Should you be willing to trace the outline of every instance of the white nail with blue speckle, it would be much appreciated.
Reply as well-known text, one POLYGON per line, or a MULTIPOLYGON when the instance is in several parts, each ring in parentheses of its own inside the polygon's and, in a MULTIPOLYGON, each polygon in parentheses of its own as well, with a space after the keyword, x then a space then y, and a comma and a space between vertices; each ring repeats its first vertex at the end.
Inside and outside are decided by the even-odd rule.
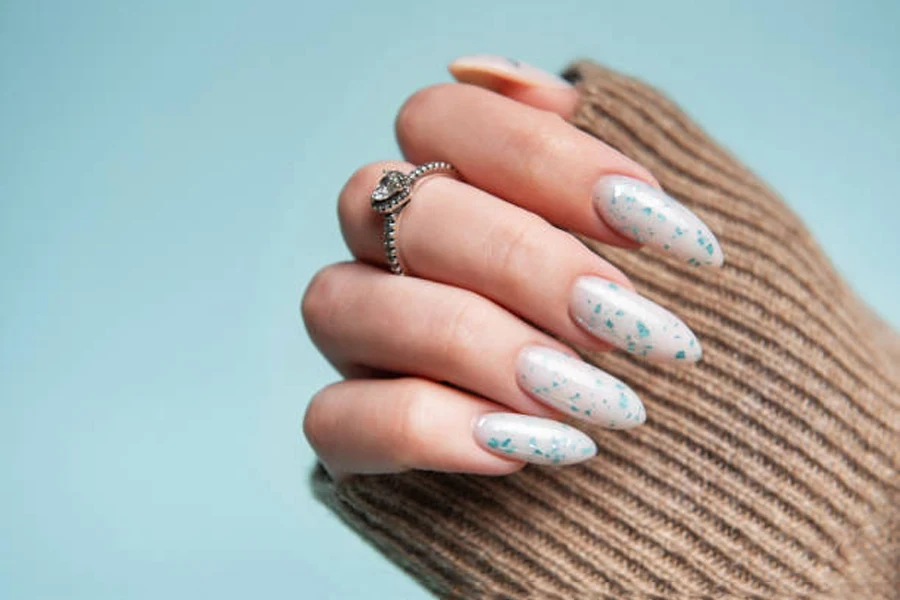
POLYGON ((597 449, 593 440, 582 432, 566 424, 549 419, 513 413, 490 413, 481 417, 476 424, 474 433, 476 441, 486 450, 504 457, 544 465, 567 465, 584 461, 596 455, 597 449))
POLYGON ((578 324, 592 334, 614 346, 633 354, 659 362, 695 362, 701 358, 702 352, 700 344, 693 332, 677 317, 669 311, 648 299, 620 285, 598 277, 584 276, 577 279, 570 301, 570 313, 578 324))
POLYGON ((704 222, 682 204, 659 189, 639 180, 619 175, 603 176, 595 185, 593 191, 594 205, 605 223, 624 236, 677 258, 693 266, 709 265, 718 267, 724 263, 724 257, 721 248, 715 236, 704 222))
POLYGON ((644 406, 633 390, 613 376, 579 359, 550 348, 531 346, 520 351, 517 362, 517 379, 521 388, 532 397, 547 405, 573 417, 612 429, 628 429, 644 423, 646 416, 644 406))

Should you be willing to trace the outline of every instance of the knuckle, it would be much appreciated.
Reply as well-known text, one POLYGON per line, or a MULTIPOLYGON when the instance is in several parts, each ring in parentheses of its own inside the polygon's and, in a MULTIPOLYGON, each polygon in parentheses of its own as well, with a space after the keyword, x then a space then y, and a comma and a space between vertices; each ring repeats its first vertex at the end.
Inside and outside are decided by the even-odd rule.
POLYGON ((341 291, 343 278, 342 273, 347 265, 341 264, 333 264, 325 267, 316 273, 310 281, 301 300, 300 310, 303 321, 313 339, 317 338, 323 326, 331 321, 331 317, 342 296, 341 291))
POLYGON ((536 216, 529 215, 524 219, 499 223, 496 230, 485 240, 484 254, 485 270, 499 277, 503 284, 503 288, 514 294, 518 294, 533 278, 533 272, 541 270, 555 246, 547 242, 555 232, 554 228, 546 221, 536 216))
POLYGON ((332 384, 316 393, 310 401, 306 409, 303 420, 303 433, 309 443, 318 454, 322 454, 327 448, 329 437, 330 426, 327 418, 328 411, 325 407, 329 393, 334 386, 340 384, 332 384))
POLYGON ((395 428, 392 434, 393 446, 395 454, 394 459, 399 465, 411 468, 418 463, 423 450, 432 442, 428 437, 429 423, 431 418, 432 390, 430 385, 424 380, 410 378, 401 382, 398 392, 398 413, 395 419, 395 428))
POLYGON ((506 141, 509 147, 513 149, 520 164, 517 170, 528 178, 528 185, 546 186, 546 182, 558 179, 558 175, 550 170, 552 165, 560 164, 559 160, 547 160, 552 157, 564 158, 573 152, 571 136, 566 134, 561 128, 570 127, 557 115, 542 111, 533 114, 526 122, 510 128, 507 133, 508 137, 506 141))
POLYGON ((440 107, 452 99, 453 89, 460 87, 456 84, 437 84, 420 89, 411 95, 402 105, 398 112, 395 122, 395 131, 402 145, 410 138, 410 134, 420 129, 423 120, 432 117, 440 111, 440 107))
POLYGON ((354 225, 360 218, 369 214, 368 199, 370 192, 382 175, 382 172, 390 167, 390 162, 374 162, 361 167, 351 175, 341 190, 338 197, 338 216, 340 225, 343 231, 352 230, 354 225))
POLYGON ((484 332, 490 330, 492 316, 489 303, 477 301, 473 298, 457 303, 450 309, 449 318, 442 323, 437 345, 440 360, 451 370, 456 370, 470 361, 472 356, 477 356, 481 349, 484 332))

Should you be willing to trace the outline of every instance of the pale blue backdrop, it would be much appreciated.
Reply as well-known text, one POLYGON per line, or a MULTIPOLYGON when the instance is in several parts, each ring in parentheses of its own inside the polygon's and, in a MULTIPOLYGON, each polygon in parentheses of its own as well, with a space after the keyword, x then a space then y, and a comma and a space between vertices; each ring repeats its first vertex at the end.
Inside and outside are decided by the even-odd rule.
POLYGON ((893 323, 899 323, 897 166, 900 155, 900 80, 899 3, 894 1, 696 2, 464 2, 154 1, 2 1, 0 10, 0 598, 423 598, 426 594, 313 502, 306 481, 313 457, 299 430, 305 402, 335 375, 306 339, 296 311, 302 289, 318 266, 347 257, 336 226, 334 197, 346 176, 361 163, 396 155, 391 117, 406 95, 422 85, 448 80, 444 65, 456 55, 492 51, 558 70, 573 56, 592 56, 653 81, 680 101, 713 133, 782 191, 807 220, 852 284, 893 323))

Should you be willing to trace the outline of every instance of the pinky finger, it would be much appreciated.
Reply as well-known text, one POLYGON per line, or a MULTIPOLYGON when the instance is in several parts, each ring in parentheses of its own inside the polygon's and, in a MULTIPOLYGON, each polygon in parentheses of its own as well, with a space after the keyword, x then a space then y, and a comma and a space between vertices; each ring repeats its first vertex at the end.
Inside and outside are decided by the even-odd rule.
POLYGON ((358 379, 343 381, 324 388, 311 401, 304 420, 304 432, 328 472, 336 479, 352 474, 390 473, 416 469, 495 475, 509 474, 522 468, 526 462, 561 465, 584 461, 596 454, 596 446, 588 436, 574 428, 554 420, 501 411, 501 406, 456 389, 424 379, 401 378, 369 380, 358 379))

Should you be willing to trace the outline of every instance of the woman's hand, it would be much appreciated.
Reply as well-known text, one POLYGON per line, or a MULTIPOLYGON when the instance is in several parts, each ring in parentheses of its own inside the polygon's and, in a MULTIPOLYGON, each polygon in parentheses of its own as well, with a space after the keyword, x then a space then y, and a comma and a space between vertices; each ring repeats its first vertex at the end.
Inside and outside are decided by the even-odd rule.
POLYGON ((308 438, 332 476, 424 469, 492 474, 512 473, 526 463, 571 464, 595 455, 593 440, 559 420, 565 415, 617 430, 641 425, 646 417, 641 401, 627 385, 584 361, 551 335, 590 350, 617 348, 656 361, 689 362, 701 359, 700 345, 689 328, 670 312, 635 293, 626 276, 562 229, 570 230, 611 245, 634 248, 644 245, 694 265, 721 266, 723 256, 714 235, 697 217, 661 191, 648 170, 565 122, 578 102, 577 92, 562 79, 508 59, 480 56, 456 61, 450 69, 463 84, 438 85, 419 91, 404 104, 396 120, 397 140, 408 163, 386 162, 367 165, 351 176, 338 199, 341 228, 356 261, 327 266, 314 277, 303 298, 302 313, 313 341, 346 379, 321 390, 310 403, 303 426, 308 438), (416 165, 439 160, 454 164, 462 179, 432 174, 415 185, 409 205, 401 211, 397 246, 408 277, 390 274, 382 240, 383 217, 371 209, 369 197, 386 170, 411 171, 416 165))

